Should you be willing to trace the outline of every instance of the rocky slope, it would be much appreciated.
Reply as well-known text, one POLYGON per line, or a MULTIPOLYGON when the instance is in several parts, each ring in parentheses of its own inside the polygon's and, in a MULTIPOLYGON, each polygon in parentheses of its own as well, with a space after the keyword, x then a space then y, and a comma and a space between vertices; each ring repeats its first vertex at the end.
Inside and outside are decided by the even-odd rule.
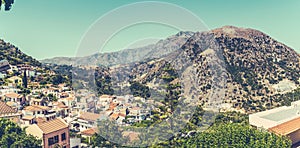
POLYGON ((191 32, 179 32, 179 33, 166 39, 162 40, 161 40, 155 44, 148 45, 144 47, 133 49, 126 49, 121 51, 109 53, 98 53, 90 56, 84 57, 78 57, 74 58, 68 57, 58 57, 50 59, 46 59, 41 61, 43 63, 50 63, 62 65, 87 65, 91 63, 95 63, 98 65, 111 66, 119 64, 125 64, 133 62, 141 61, 145 59, 149 59, 158 58, 162 57, 180 48, 193 33, 191 32))

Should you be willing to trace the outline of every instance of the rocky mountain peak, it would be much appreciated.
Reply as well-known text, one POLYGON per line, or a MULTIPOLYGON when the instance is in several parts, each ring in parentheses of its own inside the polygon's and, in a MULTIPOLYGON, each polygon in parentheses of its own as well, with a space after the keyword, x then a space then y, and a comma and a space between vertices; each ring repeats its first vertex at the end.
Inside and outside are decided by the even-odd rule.
POLYGON ((243 28, 232 26, 223 26, 225 27, 218 28, 211 31, 214 35, 218 37, 221 36, 227 36, 233 38, 240 38, 251 39, 257 37, 261 37, 265 36, 266 37, 270 37, 268 36, 262 32, 254 29, 247 28, 243 28))

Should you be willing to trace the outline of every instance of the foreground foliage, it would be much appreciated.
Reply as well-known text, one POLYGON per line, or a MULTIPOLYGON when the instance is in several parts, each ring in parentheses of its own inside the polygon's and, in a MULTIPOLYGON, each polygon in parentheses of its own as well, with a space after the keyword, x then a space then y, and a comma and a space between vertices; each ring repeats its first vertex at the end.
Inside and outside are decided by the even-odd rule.
POLYGON ((27 135, 23 129, 16 124, 6 119, 1 119, 0 117, 0 144, 1 148, 24 148, 37 148, 41 147, 41 141, 30 135, 27 135))
POLYGON ((164 144, 161 144, 161 146, 182 147, 238 147, 242 148, 249 147, 249 148, 256 147, 291 147, 291 141, 286 137, 280 136, 270 133, 264 131, 260 131, 253 128, 248 125, 237 123, 228 123, 226 124, 221 124, 215 125, 203 132, 197 133, 195 136, 187 138, 183 138, 176 140, 174 140, 164 144))

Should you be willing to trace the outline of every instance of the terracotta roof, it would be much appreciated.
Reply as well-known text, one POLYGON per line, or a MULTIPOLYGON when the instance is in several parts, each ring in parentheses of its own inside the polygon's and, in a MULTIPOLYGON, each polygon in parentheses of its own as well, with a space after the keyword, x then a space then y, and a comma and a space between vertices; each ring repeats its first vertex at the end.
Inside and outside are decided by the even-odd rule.
POLYGON ((22 120, 31 120, 35 118, 36 117, 28 115, 23 117, 22 116, 22 120))
POLYGON ((23 79, 17 76, 13 76, 7 79, 12 80, 18 79, 21 80, 23 79))
POLYGON ((9 93, 5 94, 5 97, 12 98, 21 98, 22 96, 22 95, 15 93, 9 93))
POLYGON ((55 118, 55 119, 42 123, 36 125, 43 131, 44 135, 45 134, 51 133, 65 128, 68 128, 68 125, 63 119, 59 118, 55 118))
POLYGON ((87 129, 79 133, 82 135, 92 136, 93 135, 96 133, 96 129, 92 128, 88 128, 90 129, 87 129))
POLYGON ((112 110, 116 108, 119 104, 120 103, 115 103, 111 102, 109 106, 109 109, 112 110))
POLYGON ((6 104, 12 107, 17 105, 17 103, 9 101, 10 102, 6 102, 6 104))
POLYGON ((119 113, 119 117, 120 116, 125 118, 126 116, 127 115, 123 113, 119 113))
POLYGON ((119 114, 118 113, 115 113, 111 114, 110 118, 114 120, 117 120, 119 116, 119 114))
POLYGON ((39 124, 43 123, 47 121, 47 119, 43 117, 37 117, 36 120, 37 124, 39 124))
POLYGON ((269 128, 269 131, 274 132, 276 134, 283 135, 287 135, 291 133, 300 129, 300 117, 295 119, 294 119, 283 123, 271 128, 269 128))
POLYGON ((100 118, 101 115, 99 114, 88 112, 85 112, 81 113, 81 114, 79 118, 80 119, 91 121, 95 121, 99 118, 100 118))
POLYGON ((67 106, 61 102, 57 104, 57 107, 62 108, 68 108, 68 106, 67 106))
POLYGON ((0 101, 0 114, 16 113, 18 112, 11 107, 5 103, 0 101))
POLYGON ((42 102, 43 100, 44 99, 32 98, 31 97, 31 101, 42 102))
POLYGON ((108 95, 101 95, 100 98, 112 98, 112 96, 108 95))
POLYGON ((26 108, 23 110, 32 111, 39 111, 50 110, 50 108, 46 106, 35 105, 31 105, 31 106, 24 107, 26 108))
POLYGON ((71 101, 72 101, 76 98, 72 97, 67 97, 66 100, 71 101))

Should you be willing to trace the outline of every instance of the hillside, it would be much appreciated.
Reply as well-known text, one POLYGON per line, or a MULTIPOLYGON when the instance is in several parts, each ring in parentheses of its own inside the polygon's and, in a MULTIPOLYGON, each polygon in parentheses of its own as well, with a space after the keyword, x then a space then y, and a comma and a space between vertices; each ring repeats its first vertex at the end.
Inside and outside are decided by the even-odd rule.
MULTIPOLYGON (((286 93, 291 96, 291 91, 295 89, 299 86, 300 69, 299 64, 299 55, 292 49, 261 32, 256 30, 240 28, 228 26, 227 26, 207 32, 200 32, 196 33, 180 48, 190 57, 197 72, 198 87, 201 91, 199 97, 203 104, 210 105, 213 96, 209 96, 212 92, 216 92, 212 86, 225 87, 224 100, 215 100, 220 102, 213 103, 230 104, 234 110, 245 112, 254 112, 277 106, 287 105, 291 100, 299 98, 285 97, 286 93), (226 80, 225 84, 221 83, 226 80)), ((140 80, 151 80, 150 76, 154 76, 150 74, 157 72, 159 68, 149 63, 148 66, 142 66, 144 70, 140 70, 139 75, 144 77, 140 80), (146 70, 146 73, 140 71, 146 70)), ((218 92, 218 95, 223 95, 222 92, 218 92)))
POLYGON ((19 49, 13 45, 0 39, 0 60, 4 60, 4 59, 8 60, 9 63, 13 65, 24 64, 26 64, 34 66, 41 66, 42 64, 38 61, 32 57, 25 54, 19 49))
POLYGON ((199 98, 203 105, 211 105, 212 97, 217 98, 226 98, 223 100, 216 100, 218 105, 228 105, 232 106, 231 110, 236 110, 247 113, 260 111, 265 109, 288 104, 293 98, 285 96, 291 96, 291 91, 295 89, 299 86, 300 69, 299 64, 299 55, 292 49, 261 32, 253 29, 246 29, 229 26, 225 26, 208 32, 198 32, 193 35, 183 44, 176 50, 172 52, 164 53, 165 51, 160 52, 161 57, 153 58, 150 57, 139 62, 135 62, 131 64, 114 66, 110 68, 110 72, 106 72, 115 82, 117 86, 121 85, 128 86, 130 81, 136 81, 149 87, 154 90, 161 89, 160 87, 168 82, 178 86, 184 78, 178 79, 178 71, 174 70, 171 74, 163 70, 169 69, 170 71, 176 67, 185 67, 177 60, 172 60, 172 56, 176 51, 180 52, 175 59, 179 57, 187 56, 196 71, 197 88, 200 92, 199 98), (216 95, 224 95, 224 97, 210 96, 212 92, 219 90, 216 88, 212 88, 212 86, 221 88, 223 92, 216 95))

